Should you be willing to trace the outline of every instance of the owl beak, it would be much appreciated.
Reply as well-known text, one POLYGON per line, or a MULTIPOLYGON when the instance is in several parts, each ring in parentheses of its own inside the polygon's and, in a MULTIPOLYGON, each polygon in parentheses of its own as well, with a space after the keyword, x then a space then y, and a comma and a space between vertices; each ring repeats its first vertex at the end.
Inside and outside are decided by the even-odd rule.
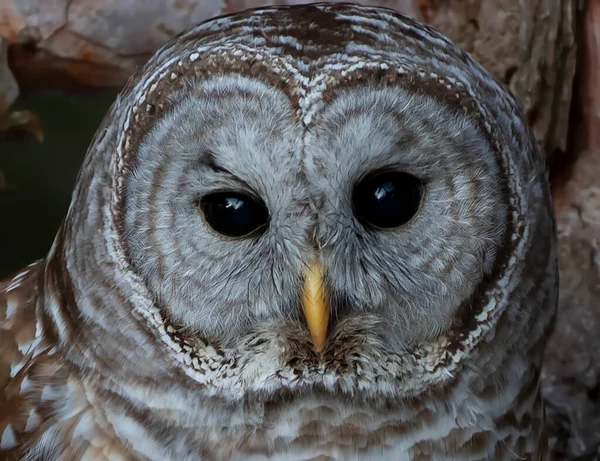
POLYGON ((313 342, 318 351, 321 351, 326 341, 329 315, 329 306, 327 300, 324 284, 324 270, 322 265, 317 261, 312 261, 307 267, 304 276, 304 286, 302 300, 302 304, 304 313, 313 342))

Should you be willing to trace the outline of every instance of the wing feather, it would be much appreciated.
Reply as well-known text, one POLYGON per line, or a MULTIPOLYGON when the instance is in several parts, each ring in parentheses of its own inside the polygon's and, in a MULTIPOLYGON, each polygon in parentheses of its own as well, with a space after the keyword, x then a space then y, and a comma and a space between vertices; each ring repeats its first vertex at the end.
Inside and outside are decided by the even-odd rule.
POLYGON ((44 265, 39 261, 18 272, 13 278, 0 282, 0 461, 18 459, 24 445, 36 437, 40 425, 45 418, 42 400, 43 387, 38 385, 35 377, 41 368, 52 369, 57 367, 56 359, 50 354, 50 348, 36 327, 36 305, 40 294, 39 286, 44 265))

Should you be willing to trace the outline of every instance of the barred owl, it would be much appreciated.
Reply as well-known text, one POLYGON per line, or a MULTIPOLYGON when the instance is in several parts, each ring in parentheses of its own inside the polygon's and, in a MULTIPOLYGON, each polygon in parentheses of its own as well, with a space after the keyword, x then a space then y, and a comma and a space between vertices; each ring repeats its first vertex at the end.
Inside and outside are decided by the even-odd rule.
POLYGON ((554 221, 542 156, 515 99, 478 64, 435 30, 387 9, 339 4, 317 4, 288 7, 267 7, 209 20, 167 43, 126 86, 102 123, 83 162, 66 218, 45 260, 32 264, 0 287, 0 426, 2 459, 49 460, 155 460, 304 459, 473 460, 544 459, 547 449, 539 382, 542 354, 555 312, 557 279, 554 221))

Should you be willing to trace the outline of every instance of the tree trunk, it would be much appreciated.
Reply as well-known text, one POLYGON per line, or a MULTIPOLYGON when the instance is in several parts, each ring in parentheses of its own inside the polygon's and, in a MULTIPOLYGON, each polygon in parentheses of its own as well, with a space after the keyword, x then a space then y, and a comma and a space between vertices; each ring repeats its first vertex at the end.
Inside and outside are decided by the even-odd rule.
MULTIPOLYGON (((298 3, 297 0, 266 2, 255 0, 173 0, 155 1, 133 0, 0 0, 0 36, 6 36, 14 45, 11 54, 11 66, 20 82, 38 86, 67 81, 65 77, 87 86, 107 86, 120 88, 137 67, 144 63, 155 50, 173 36, 190 27, 213 16, 270 3, 298 3)), ((572 83, 575 67, 575 26, 576 0, 375 0, 361 2, 386 6, 434 25, 468 51, 499 79, 509 85, 525 111, 539 140, 549 155, 565 151, 572 83)))
POLYGON ((600 30, 600 1, 589 0, 581 16, 581 25, 578 35, 579 45, 569 146, 569 154, 555 164, 553 192, 556 213, 559 245, 560 293, 556 328, 550 340, 546 355, 542 388, 547 401, 547 415, 550 421, 550 440, 556 460, 595 460, 599 457, 600 427, 600 153, 600 30))

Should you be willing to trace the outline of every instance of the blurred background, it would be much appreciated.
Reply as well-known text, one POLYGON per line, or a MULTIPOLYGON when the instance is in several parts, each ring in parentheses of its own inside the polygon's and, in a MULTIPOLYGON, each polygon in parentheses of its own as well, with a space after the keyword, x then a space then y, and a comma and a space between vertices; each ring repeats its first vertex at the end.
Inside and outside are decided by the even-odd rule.
MULTIPOLYGON (((550 434, 554 452, 562 454, 558 459, 588 460, 599 459, 600 419, 600 314, 600 0, 375 0, 358 2, 392 8, 436 27, 469 52, 512 91, 524 111, 546 155, 557 217, 561 282, 557 328, 548 350, 552 359, 545 365, 545 389, 549 414, 560 420, 565 433, 550 434)), ((184 30, 211 17, 263 5, 303 3, 292 0, 271 3, 251 0, 0 0, 0 279, 36 259, 44 257, 67 210, 74 181, 88 145, 106 111, 125 82, 163 43, 184 30)))
POLYGON ((92 136, 116 94, 112 92, 96 94, 49 91, 29 94, 10 108, 15 111, 29 110, 39 118, 44 140, 40 142, 27 132, 7 134, 0 144, 0 166, 4 184, 0 184, 0 279, 7 277, 13 272, 37 259, 43 258, 50 247, 59 226, 68 208, 72 190, 79 167, 92 136))

